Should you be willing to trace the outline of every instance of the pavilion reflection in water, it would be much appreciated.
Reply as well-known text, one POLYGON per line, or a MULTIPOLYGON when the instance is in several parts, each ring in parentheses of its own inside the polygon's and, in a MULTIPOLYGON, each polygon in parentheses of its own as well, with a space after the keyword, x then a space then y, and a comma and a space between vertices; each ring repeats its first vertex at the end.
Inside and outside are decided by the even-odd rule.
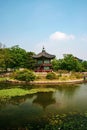
POLYGON ((42 106, 45 110, 46 107, 52 104, 56 103, 55 98, 53 98, 53 92, 49 92, 49 94, 47 93, 42 94, 44 93, 38 93, 38 95, 36 99, 32 101, 34 102, 32 103, 42 106))

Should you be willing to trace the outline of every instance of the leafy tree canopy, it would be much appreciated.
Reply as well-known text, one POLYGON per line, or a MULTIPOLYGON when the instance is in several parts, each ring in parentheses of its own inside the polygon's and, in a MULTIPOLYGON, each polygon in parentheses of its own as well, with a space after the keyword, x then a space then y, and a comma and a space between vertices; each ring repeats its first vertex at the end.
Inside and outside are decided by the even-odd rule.
POLYGON ((83 62, 83 65, 82 62, 82 61, 75 57, 71 54, 65 54, 63 59, 58 59, 60 60, 55 59, 52 61, 53 69, 57 71, 58 70, 60 69, 61 70, 76 71, 84 71, 84 66, 86 69, 87 65, 86 67, 86 62, 83 62))
MULTIPOLYGON (((25 52, 27 51, 21 48, 17 45, 10 48, 6 48, 4 44, 0 43, 0 71, 1 69, 7 71, 9 67, 10 68, 13 69, 22 68, 26 68, 32 70, 36 69, 35 68, 36 62, 36 60, 31 57, 36 53, 32 52, 25 52)), ((65 56, 61 59, 56 59, 56 58, 52 60, 53 70, 56 71, 60 70, 75 71, 87 71, 87 61, 83 61, 75 57, 71 54, 65 54, 62 56, 65 56)))
POLYGON ((32 70, 33 69, 35 68, 36 60, 31 57, 36 53, 32 52, 27 52, 26 55, 25 67, 32 70))

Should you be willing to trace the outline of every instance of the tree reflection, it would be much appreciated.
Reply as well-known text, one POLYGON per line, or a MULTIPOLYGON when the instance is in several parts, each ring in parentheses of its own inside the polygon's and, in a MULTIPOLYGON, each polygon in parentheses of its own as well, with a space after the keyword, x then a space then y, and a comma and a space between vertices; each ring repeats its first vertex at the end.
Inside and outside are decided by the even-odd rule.
POLYGON ((18 103, 18 105, 25 102, 27 99, 33 99, 34 95, 33 94, 31 95, 19 96, 18 96, 11 98, 11 101, 10 102, 15 105, 17 105, 18 103))
POLYGON ((25 101, 29 99, 31 102, 36 98, 36 96, 32 94, 32 95, 18 96, 10 98, 12 99, 6 98, 4 99, 0 99, 0 109, 1 109, 10 104, 15 105, 19 105, 25 103, 25 101))
POLYGON ((53 104, 56 102, 55 99, 54 97, 53 99, 53 92, 45 93, 47 92, 43 93, 39 93, 38 92, 37 97, 33 102, 33 103, 41 106, 45 109, 48 105, 53 104))
POLYGON ((76 93, 80 86, 81 85, 75 85, 71 84, 73 85, 66 85, 58 86, 57 91, 58 89, 59 93, 61 93, 62 95, 62 93, 69 98, 73 97, 76 93))

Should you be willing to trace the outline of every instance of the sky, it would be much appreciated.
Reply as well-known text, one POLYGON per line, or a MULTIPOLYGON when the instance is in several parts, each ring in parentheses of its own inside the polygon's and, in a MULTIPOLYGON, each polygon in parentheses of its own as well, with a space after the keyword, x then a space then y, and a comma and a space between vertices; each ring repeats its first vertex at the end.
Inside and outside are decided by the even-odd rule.
POLYGON ((11 47, 15 45, 20 45, 18 46, 28 51, 32 51, 36 53, 36 54, 42 51, 43 45, 48 53, 56 55, 58 59, 63 57, 63 54, 72 54, 77 57, 84 60, 87 60, 87 0, 0 0, 0 41, 1 43, 6 45, 6 47, 11 47))

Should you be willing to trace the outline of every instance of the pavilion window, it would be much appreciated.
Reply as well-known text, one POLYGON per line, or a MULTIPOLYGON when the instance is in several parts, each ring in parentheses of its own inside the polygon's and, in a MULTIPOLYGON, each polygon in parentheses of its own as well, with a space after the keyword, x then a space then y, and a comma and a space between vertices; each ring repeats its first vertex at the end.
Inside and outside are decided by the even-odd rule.
POLYGON ((44 62, 42 60, 38 60, 38 64, 42 64, 44 62))
POLYGON ((48 60, 44 60, 44 63, 49 64, 51 62, 48 60))
POLYGON ((49 66, 45 66, 44 69, 45 70, 49 70, 50 69, 49 66))

